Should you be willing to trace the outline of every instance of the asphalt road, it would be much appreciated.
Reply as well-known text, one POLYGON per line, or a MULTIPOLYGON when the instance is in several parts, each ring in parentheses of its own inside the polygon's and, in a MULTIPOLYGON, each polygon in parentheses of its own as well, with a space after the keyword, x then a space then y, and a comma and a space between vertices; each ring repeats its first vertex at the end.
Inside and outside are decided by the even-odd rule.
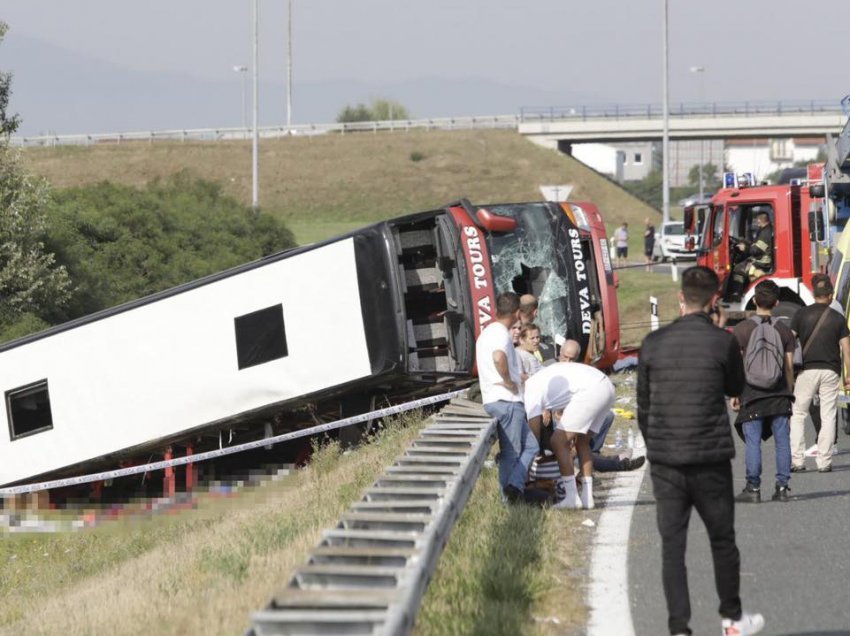
MULTIPOLYGON (((766 624, 763 634, 790 636, 850 636, 850 463, 850 438, 839 431, 839 454, 833 458, 833 473, 818 473, 813 458, 806 459, 808 472, 792 474, 790 485, 792 498, 788 503, 770 501, 775 481, 774 445, 772 439, 763 444, 762 502, 758 504, 736 504, 736 533, 741 556, 741 594, 745 611, 755 611, 764 614, 766 624)), ((629 550, 629 593, 636 636, 667 634, 667 616, 661 581, 661 553, 655 518, 655 506, 649 474, 646 470, 632 521, 629 550)), ((687 562, 692 610, 691 628, 696 635, 720 633, 720 622, 708 538, 699 516, 694 511, 689 528, 687 562)), ((736 495, 745 485, 744 444, 735 434, 736 456, 733 466, 736 495)), ((807 424, 807 447, 813 443, 814 430, 807 424)))

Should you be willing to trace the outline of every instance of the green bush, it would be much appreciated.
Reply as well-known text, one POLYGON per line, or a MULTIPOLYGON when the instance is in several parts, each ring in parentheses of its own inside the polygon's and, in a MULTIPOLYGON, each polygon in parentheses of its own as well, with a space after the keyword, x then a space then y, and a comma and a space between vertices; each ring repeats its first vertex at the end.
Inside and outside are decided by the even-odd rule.
POLYGON ((279 219, 252 209, 223 194, 217 184, 181 173, 168 179, 153 181, 141 189, 109 182, 57 191, 48 210, 49 224, 47 246, 67 270, 75 287, 63 319, 70 319, 141 297, 244 263, 293 246, 292 234, 279 219))
POLYGON ((425 155, 422 153, 418 151, 413 151, 410 155, 410 160, 414 162, 418 162, 423 160, 424 158, 425 160, 425 155))

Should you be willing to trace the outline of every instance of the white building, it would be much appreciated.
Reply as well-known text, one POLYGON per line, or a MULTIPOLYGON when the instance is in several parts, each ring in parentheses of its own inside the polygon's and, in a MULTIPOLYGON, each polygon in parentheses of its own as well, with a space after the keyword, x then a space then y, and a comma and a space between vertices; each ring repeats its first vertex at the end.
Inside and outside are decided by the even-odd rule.
MULTIPOLYGON (((802 138, 702 140, 670 142, 670 187, 690 186, 690 171, 700 164, 712 164, 717 167, 718 178, 725 170, 741 173, 752 172, 758 180, 762 180, 775 171, 790 167, 797 162, 815 160, 824 144, 824 139, 819 137, 802 138)), ((634 142, 630 143, 611 144, 591 143, 570 145, 570 154, 581 162, 619 182, 641 180, 654 170, 661 170, 662 157, 661 144, 656 142, 634 142)))
POLYGON ((571 145, 571 155, 578 160, 599 172, 619 182, 643 180, 653 169, 660 168, 661 155, 660 146, 657 142, 632 142, 613 145, 597 143, 575 144, 571 145))
POLYGON ((824 146, 824 139, 819 137, 807 137, 803 138, 773 139, 735 139, 726 141, 725 156, 725 163, 729 171, 733 171, 739 174, 751 172, 758 181, 764 180, 770 174, 778 170, 791 167, 797 162, 814 162, 824 146))

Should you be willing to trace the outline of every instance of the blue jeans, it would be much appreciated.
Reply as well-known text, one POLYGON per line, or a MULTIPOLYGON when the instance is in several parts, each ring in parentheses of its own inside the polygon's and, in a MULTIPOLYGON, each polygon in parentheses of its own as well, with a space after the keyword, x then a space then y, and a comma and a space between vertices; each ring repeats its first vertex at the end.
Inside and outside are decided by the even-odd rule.
POLYGON ((603 423, 599 432, 593 435, 590 442, 590 448, 592 453, 600 453, 603 447, 609 430, 615 418, 615 415, 613 411, 609 411, 603 423))
POLYGON ((780 486, 787 486, 790 479, 791 456, 789 416, 781 415, 752 420, 742 424, 746 447, 745 453, 747 482, 754 487, 760 487, 762 466, 761 447, 763 424, 770 424, 775 444, 776 460, 776 483, 780 486))
POLYGON ((524 406, 522 402, 497 401, 493 403, 485 404, 484 409, 490 416, 496 419, 500 449, 499 460, 499 482, 503 491, 509 485, 523 491, 526 483, 529 469, 533 460, 539 451, 539 445, 527 422, 524 406))

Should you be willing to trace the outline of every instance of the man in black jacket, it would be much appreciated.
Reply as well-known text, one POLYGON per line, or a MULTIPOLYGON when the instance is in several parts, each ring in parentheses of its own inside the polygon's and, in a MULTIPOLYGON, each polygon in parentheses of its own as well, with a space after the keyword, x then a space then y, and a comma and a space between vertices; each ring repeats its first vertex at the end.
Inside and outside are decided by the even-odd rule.
POLYGON ((709 311, 719 286, 717 275, 706 267, 691 267, 683 273, 679 299, 683 306, 683 316, 667 326, 648 335, 643 342, 640 352, 637 389, 639 426, 644 437, 657 506, 657 522, 662 541, 662 579, 668 610, 668 625, 671 634, 691 634, 689 624, 691 613, 685 562, 687 531, 692 508, 696 508, 706 527, 710 539, 723 633, 739 635, 754 634, 761 630, 765 622, 761 614, 742 614, 740 595, 740 555, 735 541, 734 518, 734 498, 731 461, 735 454, 725 396, 740 396, 744 385, 744 371, 740 348, 734 336, 716 326, 709 311), (698 355, 682 355, 691 351, 698 355))

